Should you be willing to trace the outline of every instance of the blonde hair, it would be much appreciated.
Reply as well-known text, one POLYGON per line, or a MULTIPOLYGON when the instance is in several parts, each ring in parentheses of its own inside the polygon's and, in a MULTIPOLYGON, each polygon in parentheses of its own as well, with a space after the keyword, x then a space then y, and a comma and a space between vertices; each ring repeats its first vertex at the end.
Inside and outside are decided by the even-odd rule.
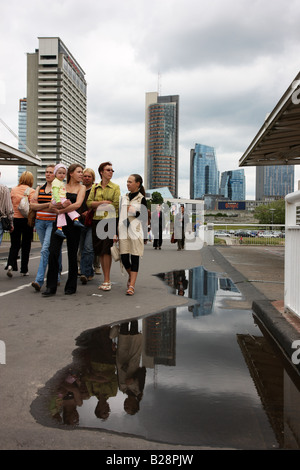
POLYGON ((95 181, 95 173, 93 169, 89 168, 85 168, 83 172, 83 175, 87 172, 91 174, 93 179, 93 184, 95 181))
POLYGON ((32 187, 33 186, 34 178, 32 173, 28 171, 24 171, 21 175, 19 179, 19 184, 17 185, 27 185, 30 187, 32 187))

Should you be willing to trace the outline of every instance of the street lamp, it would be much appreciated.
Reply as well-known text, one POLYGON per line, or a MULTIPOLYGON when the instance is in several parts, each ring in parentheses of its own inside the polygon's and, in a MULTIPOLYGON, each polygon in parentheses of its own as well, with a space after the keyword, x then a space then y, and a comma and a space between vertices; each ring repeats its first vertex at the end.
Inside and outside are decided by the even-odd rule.
POLYGON ((273 208, 268 209, 271 211, 272 219, 272 225, 273 225, 274 211, 277 209, 273 208))

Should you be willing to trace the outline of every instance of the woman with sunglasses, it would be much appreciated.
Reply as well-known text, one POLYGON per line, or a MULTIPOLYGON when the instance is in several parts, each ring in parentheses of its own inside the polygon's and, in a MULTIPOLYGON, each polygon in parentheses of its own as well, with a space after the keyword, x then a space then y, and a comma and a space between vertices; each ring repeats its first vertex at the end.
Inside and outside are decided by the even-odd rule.
POLYGON ((92 226, 92 235, 94 251, 95 255, 100 257, 100 262, 104 277, 102 284, 99 287, 100 290, 107 291, 111 290, 110 272, 112 263, 111 250, 112 245, 117 232, 117 222, 119 206, 120 192, 120 187, 111 181, 114 171, 110 162, 105 162, 100 164, 98 171, 101 179, 100 183, 93 186, 87 201, 87 206, 94 210, 94 214, 92 226))

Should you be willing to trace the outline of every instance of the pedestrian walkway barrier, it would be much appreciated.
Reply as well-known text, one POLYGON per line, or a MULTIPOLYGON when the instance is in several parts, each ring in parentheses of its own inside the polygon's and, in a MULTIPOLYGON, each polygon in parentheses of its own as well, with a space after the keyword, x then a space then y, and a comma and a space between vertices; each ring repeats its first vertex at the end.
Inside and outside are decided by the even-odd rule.
MULTIPOLYGON (((3 241, 6 242, 10 242, 10 234, 8 232, 4 232, 3 237, 3 241)), ((37 233, 34 229, 33 236, 33 241, 35 242, 39 241, 39 238, 37 233)))
POLYGON ((213 225, 213 236, 214 244, 241 245, 270 245, 285 246, 285 224, 222 224, 216 223, 209 225, 213 225))
POLYGON ((286 226, 285 261, 284 268, 284 305, 286 310, 290 310, 298 316, 300 316, 300 291, 299 287, 300 273, 300 220, 299 216, 300 210, 300 190, 287 195, 285 198, 285 206, 286 210, 285 214, 286 226))

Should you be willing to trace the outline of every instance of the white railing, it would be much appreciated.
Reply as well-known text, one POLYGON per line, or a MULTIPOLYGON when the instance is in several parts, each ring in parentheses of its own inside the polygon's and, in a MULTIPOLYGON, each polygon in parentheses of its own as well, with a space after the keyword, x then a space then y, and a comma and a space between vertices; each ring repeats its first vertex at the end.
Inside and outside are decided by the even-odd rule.
POLYGON ((286 210, 285 218, 286 222, 285 258, 284 273, 284 306, 286 310, 290 310, 298 316, 300 316, 300 290, 299 286, 300 276, 300 224, 298 218, 298 214, 300 207, 300 191, 288 194, 285 198, 286 210))
POLYGON ((244 224, 236 223, 238 224, 226 223, 217 223, 213 224, 207 224, 213 226, 214 234, 213 239, 218 238, 222 239, 226 244, 231 245, 279 245, 284 246, 285 242, 285 224, 244 224))

